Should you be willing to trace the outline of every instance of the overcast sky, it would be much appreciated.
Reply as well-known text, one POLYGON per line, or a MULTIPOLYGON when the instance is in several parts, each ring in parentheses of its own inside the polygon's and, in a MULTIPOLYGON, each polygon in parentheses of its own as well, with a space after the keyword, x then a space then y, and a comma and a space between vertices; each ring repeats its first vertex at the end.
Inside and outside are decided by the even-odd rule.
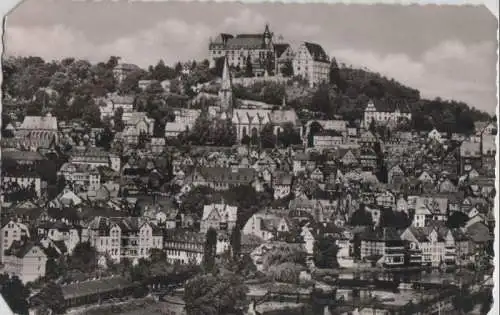
POLYGON ((168 65, 180 60, 201 59, 207 56, 209 38, 220 32, 262 32, 266 23, 270 24, 271 31, 295 44, 304 40, 316 42, 322 45, 329 54, 341 62, 371 69, 420 90, 424 97, 462 100, 480 109, 493 113, 496 107, 496 36, 497 20, 485 7, 445 6, 428 5, 424 6, 318 4, 277 4, 199 3, 132 2, 49 0, 26 0, 8 16, 5 32, 5 55, 37 55, 47 59, 58 59, 69 56, 103 62, 111 55, 122 56, 123 60, 145 66, 163 59, 168 65))

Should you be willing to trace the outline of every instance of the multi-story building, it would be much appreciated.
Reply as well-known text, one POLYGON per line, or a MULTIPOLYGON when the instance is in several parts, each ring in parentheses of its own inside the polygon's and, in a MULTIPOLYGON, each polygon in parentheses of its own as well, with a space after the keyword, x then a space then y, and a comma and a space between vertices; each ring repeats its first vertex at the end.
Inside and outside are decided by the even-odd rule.
POLYGON ((344 138, 342 134, 334 130, 325 130, 318 133, 314 134, 313 139, 313 146, 318 149, 326 149, 333 148, 340 145, 344 143, 344 138))
POLYGON ((219 191, 228 189, 232 187, 252 184, 257 177, 256 171, 252 168, 224 167, 201 167, 196 169, 195 169, 190 178, 194 186, 207 186, 219 191))
POLYGON ((4 268, 4 272, 12 276, 16 276, 25 284, 36 280, 45 276, 46 270, 46 263, 48 258, 43 249, 43 247, 33 242, 25 241, 15 241, 8 250, 7 250, 3 259, 4 268))
POLYGON ((232 232, 232 231, 236 225, 238 207, 232 206, 222 203, 223 204, 215 204, 205 205, 203 211, 203 215, 201 220, 200 229, 200 233, 206 233, 208 229, 212 228, 218 231, 220 230, 232 232))
POLYGON ((197 119, 200 115, 201 111, 194 109, 186 109, 183 108, 174 110, 175 120, 172 122, 167 122, 165 125, 165 137, 168 138, 177 137, 181 133, 187 131, 192 130, 193 127, 197 119))
POLYGON ((187 263, 201 264, 203 259, 205 242, 206 239, 204 234, 195 232, 176 230, 166 230, 164 237, 164 250, 165 250, 168 262, 172 263, 189 264, 187 263))
POLYGON ((125 218, 115 218, 95 217, 88 226, 88 232, 90 244, 95 247, 99 255, 108 256, 113 260, 117 262, 125 258, 136 261, 141 258, 149 258, 152 249, 163 249, 163 235, 162 230, 152 223, 135 217, 125 218))
MULTIPOLYGON (((367 106, 364 112, 364 116, 363 123, 367 130, 373 120, 375 123, 384 124, 391 122, 399 123, 400 121, 405 119, 411 121, 412 115, 407 106, 395 106, 394 110, 390 111, 377 109, 373 101, 370 101, 367 106)), ((393 104, 385 104, 385 106, 389 106, 393 104)))
POLYGON ((311 87, 323 83, 328 82, 329 78, 330 62, 329 58, 325 51, 319 44, 307 42, 303 42, 298 48, 294 56, 293 65, 294 75, 299 76, 308 81, 311 87))
POLYGON ((65 222, 61 221, 49 222, 51 221, 47 221, 37 225, 37 235, 40 236, 45 237, 49 240, 55 242, 63 242, 66 248, 68 253, 71 254, 76 246, 80 243, 81 239, 79 229, 65 222))
POLYGON ((88 165, 92 167, 104 166, 109 167, 113 170, 119 172, 121 168, 121 162, 120 157, 114 154, 105 151, 99 148, 93 147, 78 147, 73 148, 69 155, 69 162, 73 164, 77 164, 88 165))
POLYGON ((265 210, 254 214, 245 224, 242 230, 242 234, 249 235, 253 235, 267 241, 272 239, 276 237, 278 233, 283 232, 289 232, 292 227, 290 221, 285 217, 279 215, 270 211, 265 210))
POLYGON ((8 187, 10 184, 14 184, 18 186, 22 189, 32 189, 39 198, 42 194, 42 181, 39 174, 35 172, 27 170, 6 168, 2 168, 2 184, 4 188, 8 187))
POLYGON ((95 191, 99 189, 101 185, 101 177, 99 171, 94 167, 87 164, 64 163, 58 172, 58 176, 63 176, 67 182, 71 183, 75 190, 86 191, 95 191))
POLYGON ((226 57, 230 66, 241 69, 246 69, 248 63, 252 64, 252 71, 255 76, 263 76, 267 72, 274 71, 276 63, 275 60, 275 53, 273 45, 273 35, 270 31, 268 25, 266 25, 264 32, 259 34, 242 34, 234 35, 221 33, 214 39, 209 42, 209 56, 210 66, 214 67, 218 58, 226 57))
POLYGON ((107 117, 113 117, 117 109, 120 108, 123 110, 123 113, 128 113, 133 112, 134 102, 134 97, 126 95, 123 96, 115 94, 110 94, 102 99, 98 99, 96 103, 98 103, 101 116, 101 120, 107 117))
POLYGON ((21 241, 23 239, 30 237, 30 233, 28 227, 24 224, 11 220, 1 228, 0 237, 0 261, 2 261, 4 254, 5 250, 9 249, 13 243, 13 242, 17 241, 21 241))
POLYGON ((390 228, 383 228, 383 230, 379 232, 368 232, 361 236, 361 259, 375 257, 379 259, 376 261, 387 267, 394 267, 403 266, 405 262, 404 260, 405 252, 405 243, 401 238, 397 230, 390 228))

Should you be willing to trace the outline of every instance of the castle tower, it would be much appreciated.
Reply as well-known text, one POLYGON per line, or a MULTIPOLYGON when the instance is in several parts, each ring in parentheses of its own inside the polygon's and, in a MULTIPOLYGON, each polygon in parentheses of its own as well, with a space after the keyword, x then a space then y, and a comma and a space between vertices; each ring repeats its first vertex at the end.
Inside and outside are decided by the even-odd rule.
POLYGON ((225 56, 223 72, 222 75, 221 87, 219 91, 220 109, 221 115, 224 114, 227 118, 231 119, 232 117, 233 104, 232 83, 227 56, 226 58, 225 56))
POLYGON ((263 34, 263 39, 264 43, 263 43, 265 48, 269 49, 271 48, 272 38, 272 34, 269 29, 269 25, 267 24, 266 24, 264 33, 263 34))

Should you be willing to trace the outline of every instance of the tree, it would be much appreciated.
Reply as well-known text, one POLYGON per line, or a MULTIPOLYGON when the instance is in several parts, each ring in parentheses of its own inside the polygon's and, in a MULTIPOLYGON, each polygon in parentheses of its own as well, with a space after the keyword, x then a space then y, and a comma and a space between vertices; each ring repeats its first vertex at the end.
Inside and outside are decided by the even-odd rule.
POLYGON ((238 276, 232 273, 220 274, 216 276, 210 274, 206 275, 199 275, 187 282, 185 286, 184 300, 186 304, 185 308, 188 315, 228 315, 241 314, 242 307, 246 306, 246 295, 248 288, 244 285, 243 280, 238 276))
POLYGON ((339 249, 334 238, 330 236, 320 235, 316 240, 314 244, 313 253, 313 257, 315 265, 320 268, 334 268, 338 267, 337 257, 337 253, 339 249))
POLYGON ((239 259, 241 252, 241 231, 239 227, 237 226, 235 226, 232 232, 231 237, 231 244, 233 256, 237 261, 239 259))
POLYGON ((179 62, 177 62, 174 68, 175 72, 177 75, 181 74, 181 73, 183 69, 183 67, 181 63, 179 62))
POLYGON ((279 133, 278 138, 278 142, 284 147, 288 147, 292 145, 296 145, 302 143, 299 132, 295 129, 293 124, 290 122, 288 122, 283 125, 283 131, 279 133))
POLYGON ((452 229, 465 227, 466 223, 468 222, 469 218, 465 213, 459 211, 455 211, 449 215, 446 224, 448 228, 452 228, 452 229))
POLYGON ((353 226, 373 226, 373 221, 371 213, 365 210, 363 206, 361 208, 355 211, 352 215, 350 219, 349 224, 353 226))
POLYGON ((203 264, 205 270, 209 272, 210 272, 214 271, 215 265, 216 248, 217 238, 217 233, 215 229, 211 228, 209 228, 206 234, 206 238, 204 251, 203 264))
POLYGON ((398 211, 396 212, 391 209, 383 209, 381 212, 379 224, 380 227, 390 227, 399 229, 403 229, 408 227, 409 225, 410 227, 411 222, 409 218, 406 213, 401 211, 401 212, 398 211))
POLYGON ((56 314, 65 314, 66 310, 63 293, 60 285, 53 282, 49 282, 34 298, 33 304, 43 306, 50 310, 56 314))
POLYGON ((461 289, 459 293, 455 296, 453 297, 452 302, 453 305, 455 309, 456 310, 461 314, 467 314, 472 311, 475 305, 474 297, 472 296, 470 291, 467 289, 461 289))
POLYGON ((260 139, 262 148, 268 149, 269 148, 274 148, 276 144, 276 136, 274 133, 274 127, 271 123, 267 123, 262 129, 260 132, 260 139))
POLYGON ((248 77, 252 77, 254 76, 252 62, 250 54, 246 59, 245 74, 248 77))
POLYGON ((109 151, 114 138, 114 134, 111 129, 108 125, 106 125, 103 132, 97 136, 95 136, 99 139, 96 142, 97 146, 101 147, 108 151, 109 151))
POLYGON ((27 315, 29 306, 28 303, 28 299, 30 295, 30 290, 24 286, 20 279, 16 276, 11 277, 5 273, 0 275, 0 293, 3 297, 5 301, 9 306, 12 311, 17 314, 27 315))
POLYGON ((54 280, 60 277, 64 272, 65 271, 64 266, 61 266, 60 262, 57 261, 53 258, 51 258, 47 260, 46 267, 46 278, 54 280))
POLYGON ((335 58, 332 58, 332 60, 330 66, 329 78, 330 84, 335 85, 336 85, 339 90, 344 91, 345 89, 345 83, 342 79, 340 75, 340 72, 339 67, 335 58))
POLYGON ((328 85, 324 84, 317 89, 312 98, 312 103, 311 110, 323 113, 327 118, 332 119, 335 113, 335 110, 332 105, 330 98, 329 89, 328 85))
POLYGON ((139 85, 138 86, 139 81, 145 79, 147 73, 143 70, 142 69, 138 69, 133 71, 125 77, 119 86, 119 90, 120 94, 125 95, 136 93, 140 92, 139 85))
POLYGON ((157 80, 161 82, 168 79, 174 79, 176 75, 176 71, 170 67, 166 66, 163 60, 160 60, 154 68, 152 69, 151 76, 152 79, 157 80))
POLYGON ((281 72, 284 77, 293 77, 294 73, 292 61, 291 60, 287 60, 283 65, 282 69, 281 67, 281 72))
POLYGON ((78 269, 82 271, 87 273, 95 271, 97 267, 97 253, 94 247, 91 246, 90 242, 82 242, 77 244, 74 249, 72 254, 69 258, 69 267, 73 269, 78 269))
POLYGON ((123 121, 123 108, 121 107, 119 107, 115 110, 113 118, 114 123, 114 127, 118 132, 122 132, 125 128, 125 125, 123 121))
POLYGON ((314 135, 322 131, 323 129, 322 125, 316 121, 314 121, 310 124, 309 128, 308 139, 308 147, 313 147, 314 143, 314 135))
POLYGON ((96 128, 101 126, 100 112, 99 107, 94 103, 96 102, 91 101, 83 110, 83 112, 82 119, 86 122, 92 127, 96 128))

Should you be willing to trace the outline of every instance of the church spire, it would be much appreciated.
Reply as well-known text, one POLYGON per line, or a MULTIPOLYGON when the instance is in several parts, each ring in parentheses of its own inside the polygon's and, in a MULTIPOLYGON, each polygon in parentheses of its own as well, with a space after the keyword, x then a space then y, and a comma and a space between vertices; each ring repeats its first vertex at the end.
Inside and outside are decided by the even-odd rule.
POLYGON ((228 59, 226 55, 224 62, 224 66, 222 76, 221 87, 219 91, 220 107, 221 114, 222 114, 231 120, 232 116, 233 103, 232 84, 231 76, 230 72, 228 59))

